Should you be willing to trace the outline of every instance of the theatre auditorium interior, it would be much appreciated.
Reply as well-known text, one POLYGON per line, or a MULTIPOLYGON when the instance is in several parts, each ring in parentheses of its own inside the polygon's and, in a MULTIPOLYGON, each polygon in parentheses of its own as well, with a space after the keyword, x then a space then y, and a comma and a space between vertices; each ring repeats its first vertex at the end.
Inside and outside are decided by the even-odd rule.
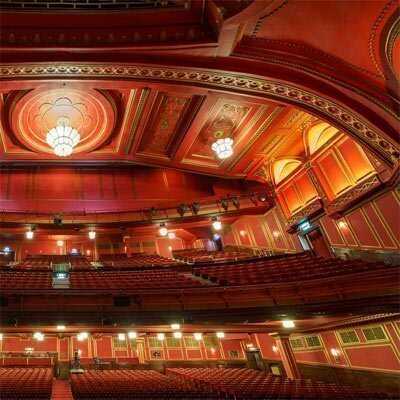
POLYGON ((399 126, 400 16, 398 0, 0 0, 0 400, 155 400, 192 399, 371 400, 400 398, 400 257, 399 126))

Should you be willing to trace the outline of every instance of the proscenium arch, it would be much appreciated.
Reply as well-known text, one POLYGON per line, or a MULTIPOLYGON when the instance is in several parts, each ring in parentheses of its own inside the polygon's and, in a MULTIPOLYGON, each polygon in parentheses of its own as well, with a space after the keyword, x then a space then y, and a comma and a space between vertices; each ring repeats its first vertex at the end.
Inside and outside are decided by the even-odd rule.
MULTIPOLYGON (((144 81, 148 82, 198 86, 264 98, 296 106, 330 123, 351 136, 360 144, 367 147, 391 167, 398 163, 400 155, 400 147, 391 137, 373 124, 370 119, 374 117, 372 110, 366 110, 366 114, 371 115, 368 119, 341 102, 329 98, 297 84, 290 83, 257 75, 189 67, 178 67, 139 63, 89 63, 65 62, 49 63, 0 64, 0 80, 5 81, 33 79, 33 80, 50 79, 64 79, 71 80, 92 79, 101 80, 108 79, 144 81)), ((396 134, 396 129, 392 127, 392 136, 396 134)))

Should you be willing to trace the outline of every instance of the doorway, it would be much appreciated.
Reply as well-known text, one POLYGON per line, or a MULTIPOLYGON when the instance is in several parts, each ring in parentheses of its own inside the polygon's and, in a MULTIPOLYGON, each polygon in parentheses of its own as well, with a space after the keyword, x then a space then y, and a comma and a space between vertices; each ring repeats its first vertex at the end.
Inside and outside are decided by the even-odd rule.
POLYGON ((311 231, 307 233, 303 236, 307 241, 309 243, 310 247, 316 255, 321 257, 328 258, 332 256, 328 245, 319 227, 317 227, 311 231))

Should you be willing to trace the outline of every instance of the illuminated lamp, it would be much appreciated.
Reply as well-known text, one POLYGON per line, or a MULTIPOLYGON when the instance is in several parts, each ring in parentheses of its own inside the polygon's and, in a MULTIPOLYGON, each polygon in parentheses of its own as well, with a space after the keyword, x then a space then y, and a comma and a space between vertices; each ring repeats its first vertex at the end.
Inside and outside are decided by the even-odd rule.
POLYGON ((338 224, 339 228, 342 229, 346 229, 347 227, 347 223, 343 221, 339 221, 338 224))
POLYGON ((26 239, 31 240, 33 239, 34 235, 34 231, 30 228, 29 230, 25 232, 26 239))
POLYGON ((6 254, 11 252, 11 248, 9 246, 5 246, 3 249, 3 252, 6 253, 6 254))
POLYGON ((199 341, 202 340, 202 333, 197 333, 199 332, 195 333, 194 332, 194 336, 193 334, 195 340, 199 341))
POLYGON ((221 339, 225 337, 225 333, 223 332, 216 332, 217 339, 218 338, 220 338, 221 339))
POLYGON ((171 253, 172 249, 172 246, 168 246, 168 249, 171 253))
POLYGON ((340 352, 339 350, 335 348, 331 348, 330 351, 333 357, 337 358, 338 356, 339 358, 340 352))
POLYGON ((128 338, 131 339, 136 339, 137 337, 137 333, 133 331, 129 331, 128 334, 128 338))
POLYGON ((232 147, 233 143, 233 139, 231 138, 221 138, 217 140, 212 144, 211 148, 216 154, 219 159, 225 159, 230 157, 233 153, 233 149, 232 147))
POLYGON ((274 346, 273 344, 272 349, 274 353, 278 353, 279 350, 277 346, 275 344, 274 346))
POLYGON ((89 238, 90 240, 94 240, 96 237, 96 231, 94 230, 90 230, 88 233, 89 238))
POLYGON ((285 328, 294 328, 295 326, 294 321, 290 320, 283 320, 282 322, 282 326, 285 328))
POLYGON ((44 334, 40 332, 36 332, 33 334, 33 338, 38 341, 43 341, 44 339, 44 334))
POLYGON ((180 324, 178 323, 173 323, 170 325, 172 330, 179 330, 180 328, 180 324))
POLYGON ((247 232, 244 230, 240 230, 239 234, 241 234, 239 235, 243 237, 246 236, 247 232))
POLYGON ((168 232, 168 229, 166 228, 164 223, 160 224, 159 232, 160 236, 164 237, 167 236, 168 232))
POLYGON ((60 118, 57 122, 57 126, 49 131, 46 136, 46 142, 52 147, 55 154, 60 157, 65 157, 71 155, 75 146, 79 143, 80 139, 80 135, 77 130, 69 126, 69 120, 66 118, 60 118))
POLYGON ((3 335, 4 334, 0 333, 0 340, 3 340, 3 335))
POLYGON ((173 232, 168 232, 168 238, 171 239, 175 239, 176 238, 176 234, 173 232))
POLYGON ((214 241, 216 241, 220 239, 222 237, 217 233, 216 232, 213 236, 214 241))
POLYGON ((258 200, 261 202, 265 202, 267 199, 267 195, 265 194, 261 194, 258 196, 258 200))
POLYGON ((161 341, 165 340, 165 334, 163 333, 159 333, 157 334, 157 338, 160 342, 161 341))
POLYGON ((173 332, 173 337, 177 339, 181 339, 182 337, 182 332, 178 331, 174 331, 176 332, 173 332))
POLYGON ((120 341, 124 341, 126 340, 126 336, 125 333, 119 333, 118 336, 118 340, 120 341))
POLYGON ((87 332, 82 332, 78 334, 77 337, 78 341, 83 341, 87 339, 89 335, 88 334, 87 332))
POLYGON ((59 331, 64 331, 66 328, 66 326, 64 325, 57 325, 56 329, 59 331))
POLYGON ((272 232, 272 235, 276 238, 278 238, 280 236, 280 232, 275 230, 275 231, 272 232))
POLYGON ((218 230, 217 231, 222 229, 222 225, 221 221, 219 221, 215 216, 212 220, 212 226, 214 230, 218 230))
POLYGON ((58 247, 62 247, 64 243, 62 240, 57 240, 57 243, 56 243, 58 247))

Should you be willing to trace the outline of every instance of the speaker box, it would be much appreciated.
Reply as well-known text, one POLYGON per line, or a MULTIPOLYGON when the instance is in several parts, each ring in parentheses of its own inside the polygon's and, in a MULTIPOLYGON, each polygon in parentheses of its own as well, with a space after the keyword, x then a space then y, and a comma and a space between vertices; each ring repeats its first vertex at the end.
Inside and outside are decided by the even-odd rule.
POLYGON ((131 302, 131 301, 130 297, 126 296, 119 296, 113 298, 114 302, 114 306, 117 307, 126 307, 130 306, 131 302))

